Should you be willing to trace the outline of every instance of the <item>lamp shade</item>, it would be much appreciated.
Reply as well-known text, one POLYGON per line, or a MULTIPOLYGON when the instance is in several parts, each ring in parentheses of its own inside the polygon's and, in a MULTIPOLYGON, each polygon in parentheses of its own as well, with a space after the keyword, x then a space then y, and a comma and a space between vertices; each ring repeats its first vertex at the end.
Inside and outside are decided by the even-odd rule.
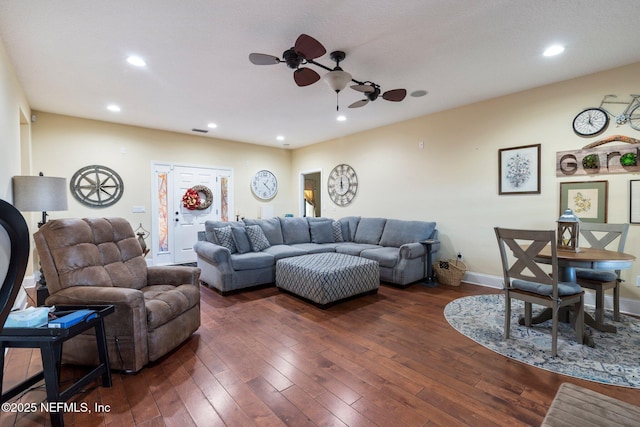
POLYGON ((43 176, 13 176, 13 197, 14 205, 18 210, 26 212, 37 211, 62 211, 68 209, 67 198, 67 189, 66 178, 43 176))
POLYGON ((348 83, 352 80, 352 76, 348 73, 339 69, 335 69, 327 73, 323 77, 323 79, 327 84, 332 89, 336 92, 339 92, 345 88, 348 83))

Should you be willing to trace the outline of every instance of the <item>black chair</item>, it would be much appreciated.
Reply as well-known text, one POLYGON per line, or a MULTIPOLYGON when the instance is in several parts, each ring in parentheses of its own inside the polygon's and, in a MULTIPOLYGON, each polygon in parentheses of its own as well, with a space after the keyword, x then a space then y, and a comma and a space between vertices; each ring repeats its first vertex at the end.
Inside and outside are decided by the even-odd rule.
POLYGON ((7 248, 3 247, 1 248, 3 255, 7 249, 9 252, 8 268, 0 289, 0 331, 1 331, 14 303, 21 286, 25 273, 28 261, 30 249, 30 240, 28 227, 22 215, 14 206, 3 200, 0 200, 0 227, 2 227, 8 236, 9 240, 7 248))

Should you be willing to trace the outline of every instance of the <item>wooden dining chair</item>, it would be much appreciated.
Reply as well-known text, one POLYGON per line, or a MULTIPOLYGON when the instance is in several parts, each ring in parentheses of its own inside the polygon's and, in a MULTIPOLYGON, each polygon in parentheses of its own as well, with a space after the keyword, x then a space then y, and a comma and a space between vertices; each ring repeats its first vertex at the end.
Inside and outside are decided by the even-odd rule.
POLYGON ((495 227, 495 231, 500 251, 504 276, 505 308, 504 339, 509 339, 511 312, 511 299, 523 300, 525 306, 524 323, 528 328, 532 326, 532 304, 543 305, 551 310, 552 328, 552 355, 557 356, 557 339, 559 316, 559 308, 567 306, 573 308, 573 315, 571 321, 575 328, 577 341, 583 344, 584 316, 584 290, 576 283, 558 282, 558 263, 554 230, 520 230, 495 227), (548 244, 551 248, 550 274, 544 270, 549 270, 548 263, 543 270, 542 263, 537 261, 536 257, 548 244))
MULTIPOLYGON (((620 270, 596 270, 584 268, 576 268, 576 280, 582 287, 594 290, 596 295, 596 302, 595 319, 597 323, 604 324, 604 303, 605 291, 613 288, 613 297, 614 319, 620 321, 620 284, 622 281, 620 278, 620 270)), ((617 224, 593 223, 584 222, 580 224, 580 236, 593 248, 614 250, 623 253, 629 228, 629 223, 617 224)))

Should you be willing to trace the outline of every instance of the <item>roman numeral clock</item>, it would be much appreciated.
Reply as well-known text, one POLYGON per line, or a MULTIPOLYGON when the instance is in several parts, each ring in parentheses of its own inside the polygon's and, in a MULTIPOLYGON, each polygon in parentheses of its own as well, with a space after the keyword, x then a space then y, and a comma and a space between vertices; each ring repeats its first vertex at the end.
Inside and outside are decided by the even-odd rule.
POLYGON ((337 206, 346 206, 350 204, 354 198, 357 192, 358 182, 355 170, 350 166, 346 164, 340 164, 333 169, 330 174, 328 180, 328 191, 331 199, 337 206))

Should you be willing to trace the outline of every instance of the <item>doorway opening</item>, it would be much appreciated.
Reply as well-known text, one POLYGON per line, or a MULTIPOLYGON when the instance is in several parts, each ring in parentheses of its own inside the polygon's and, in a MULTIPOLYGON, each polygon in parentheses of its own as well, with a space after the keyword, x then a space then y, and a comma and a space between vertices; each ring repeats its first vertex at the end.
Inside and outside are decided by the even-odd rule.
POLYGON ((300 194, 299 198, 300 204, 300 216, 305 217, 318 217, 322 216, 322 197, 321 170, 312 170, 303 172, 300 175, 300 194))

